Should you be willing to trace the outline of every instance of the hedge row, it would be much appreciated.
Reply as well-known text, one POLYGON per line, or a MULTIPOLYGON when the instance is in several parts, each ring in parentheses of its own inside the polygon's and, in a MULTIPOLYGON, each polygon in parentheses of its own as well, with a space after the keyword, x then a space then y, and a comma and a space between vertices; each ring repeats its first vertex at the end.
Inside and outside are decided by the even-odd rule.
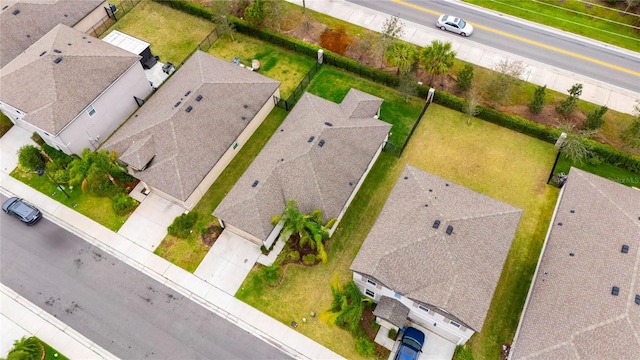
MULTIPOLYGON (((487 107, 482 107, 477 117, 484 120, 536 138, 553 144, 560 134, 559 130, 513 115, 509 115, 487 107)), ((243 20, 231 17, 237 31, 293 51, 315 58, 320 47, 272 31, 252 27, 243 20)), ((392 87, 397 87, 399 83, 398 77, 393 74, 363 65, 353 59, 324 50, 324 63, 337 67, 384 85, 392 87)), ((623 152, 608 145, 585 139, 585 144, 598 156, 605 162, 640 174, 640 157, 623 152)), ((210 20, 212 15, 210 9, 194 3, 182 1, 153 0, 198 17, 210 20)), ((465 100, 454 95, 437 90, 434 97, 434 103, 459 111, 464 111, 465 100)), ((420 97, 425 98, 429 90, 428 86, 420 85, 417 92, 420 97)))

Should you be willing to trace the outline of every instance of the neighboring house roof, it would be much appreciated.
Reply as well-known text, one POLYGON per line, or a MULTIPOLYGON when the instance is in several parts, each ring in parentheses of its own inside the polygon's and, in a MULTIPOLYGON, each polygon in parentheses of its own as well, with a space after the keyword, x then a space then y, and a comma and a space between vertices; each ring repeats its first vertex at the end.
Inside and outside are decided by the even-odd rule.
POLYGON ((397 327, 402 328, 407 325, 407 317, 409 313, 409 308, 396 299, 386 296, 382 296, 378 302, 373 313, 373 315, 386 320, 397 327))
POLYGON ((265 241, 274 227, 271 223, 272 216, 281 214, 288 200, 295 200, 301 212, 306 213, 318 208, 323 211, 324 221, 338 216, 376 153, 388 135, 391 125, 374 118, 383 100, 352 88, 340 105, 314 95, 305 93, 257 157, 215 211, 214 215, 226 222, 265 241))
POLYGON ((374 278, 390 289, 416 301, 443 309, 476 331, 482 328, 492 297, 517 228, 522 211, 514 207, 408 165, 398 180, 380 214, 351 265, 351 270, 374 278), (453 227, 451 236, 446 233, 449 226, 453 227), (436 220, 440 221, 438 229, 433 227, 436 220))
POLYGON ((116 151, 122 160, 136 170, 141 170, 148 164, 146 170, 133 172, 135 177, 180 200, 186 200, 256 115, 271 98, 278 88, 279 82, 198 50, 139 110, 104 143, 101 147, 116 151))
POLYGON ((532 287, 512 349, 511 359, 638 359, 640 355, 640 191, 572 167, 563 189, 532 287), (612 286, 617 286, 620 292, 616 297, 612 295, 612 286), (628 253, 622 253, 623 244, 628 246, 628 253))
POLYGON ((11 62, 0 70, 0 80, 2 84, 0 91, 0 100, 26 113, 23 120, 51 134, 57 134, 92 102, 138 61, 140 57, 129 52, 61 24, 57 26, 11 62))
POLYGON ((2 34, 2 41, 0 41, 0 67, 4 66, 23 52, 43 36, 59 24, 63 24, 72 27, 99 6, 105 0, 41 0, 37 1, 31 0, 3 0, 0 12, 0 34, 2 34))

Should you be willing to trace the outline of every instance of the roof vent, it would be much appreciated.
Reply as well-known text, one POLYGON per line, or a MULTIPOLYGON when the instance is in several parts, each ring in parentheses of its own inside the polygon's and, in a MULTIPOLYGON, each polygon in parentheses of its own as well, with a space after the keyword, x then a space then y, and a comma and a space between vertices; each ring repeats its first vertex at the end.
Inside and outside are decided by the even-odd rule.
POLYGON ((320 147, 324 147, 322 146, 326 143, 325 142, 323 139, 319 141, 318 146, 320 147))
POLYGON ((6 5, 1 9, 4 10, 9 7, 8 6, 8 5, 6 5))
POLYGON ((203 96, 201 95, 196 95, 198 96, 194 99, 199 102, 200 101, 202 100, 203 96))
POLYGON ((53 50, 54 52, 60 54, 58 53, 62 53, 62 51, 58 49, 55 49, 53 50))
POLYGON ((431 192, 434 190, 430 189, 427 191, 431 192))
POLYGON ((40 53, 40 56, 44 56, 47 52, 48 51, 44 51, 40 53))
POLYGON ((329 122, 325 122, 324 124, 331 127, 332 125, 333 127, 333 124, 329 122))
POLYGON ((407 180, 409 178, 406 176, 405 175, 404 180, 407 180))
POLYGON ((619 292, 619 287, 615 286, 613 286, 611 292, 612 295, 614 296, 618 296, 619 292))
POLYGON ((629 249, 629 245, 625 245, 627 244, 623 245, 622 244, 621 252, 624 253, 628 253, 629 249))
POLYGON ((59 63, 62 61, 62 57, 57 57, 54 61, 54 63, 58 64, 59 63))
POLYGON ((449 225, 446 230, 447 235, 451 235, 453 231, 453 226, 451 225, 449 225))
POLYGON ((352 186, 353 186, 353 182, 349 182, 349 185, 352 186))
POLYGON ((638 294, 636 294, 635 297, 635 303, 638 305, 640 305, 640 295, 638 294))
POLYGON ((193 108, 192 106, 189 106, 184 110, 189 113, 193 108))
POLYGON ((18 9, 15 10, 11 13, 14 15, 18 15, 20 12, 20 10, 18 9))
POLYGON ((259 184, 259 181, 257 180, 253 182, 252 187, 256 188, 255 187, 259 184))
POLYGON ((249 107, 247 106, 249 105, 245 104, 242 106, 246 109, 249 107))
POLYGON ((178 107, 181 103, 181 101, 179 101, 173 105, 175 106, 173 107, 178 107))
POLYGON ((570 213, 575 213, 575 210, 572 209, 571 211, 570 209, 570 213))
POLYGON ((448 187, 449 185, 450 184, 446 183, 445 186, 448 187))
POLYGON ((432 227, 435 229, 438 229, 440 225, 440 220, 435 220, 432 227))
POLYGON ((563 226, 563 223, 562 222, 558 222, 557 226, 558 225, 559 226, 563 226))
POLYGON ((573 257, 575 255, 572 251, 570 254, 569 252, 569 256, 573 257))
POLYGON ((184 96, 188 96, 191 92, 190 90, 186 92, 184 96))
POLYGON ((242 116, 241 118, 242 120, 246 120, 247 119, 246 116, 242 116))
POLYGON ((308 142, 312 142, 315 138, 315 136, 310 136, 308 140, 308 142))

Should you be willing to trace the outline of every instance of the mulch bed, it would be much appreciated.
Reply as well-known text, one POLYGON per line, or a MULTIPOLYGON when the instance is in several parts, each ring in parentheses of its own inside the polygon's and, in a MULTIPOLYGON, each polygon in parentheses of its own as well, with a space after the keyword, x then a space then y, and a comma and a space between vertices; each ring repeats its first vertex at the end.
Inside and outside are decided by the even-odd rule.
POLYGON ((361 328, 365 331, 365 336, 375 344, 375 351, 378 356, 382 358, 389 358, 390 351, 383 346, 374 342, 374 340, 377 334, 378 330, 375 322, 376 318, 373 312, 375 308, 375 303, 364 308, 360 322, 361 328))
POLYGON ((210 225, 205 233, 201 235, 201 239, 202 243, 210 247, 213 245, 221 233, 223 229, 219 226, 215 225, 210 225))

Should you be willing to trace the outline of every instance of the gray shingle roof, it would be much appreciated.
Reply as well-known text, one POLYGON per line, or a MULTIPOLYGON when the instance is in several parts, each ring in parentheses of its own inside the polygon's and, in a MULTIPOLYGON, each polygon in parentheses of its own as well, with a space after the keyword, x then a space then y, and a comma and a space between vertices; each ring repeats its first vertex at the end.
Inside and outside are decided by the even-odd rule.
POLYGON ((2 6, 10 4, 6 9, 0 11, 0 34, 2 34, 2 41, 0 41, 0 67, 3 67, 43 36, 59 24, 63 24, 72 27, 101 4, 104 0, 68 0, 40 1, 10 0, 2 2, 2 6))
POLYGON ((397 327, 402 328, 406 326, 408 321, 407 317, 409 313, 409 308, 396 299, 386 296, 382 296, 378 302, 373 313, 376 316, 386 320, 397 327))
POLYGON ((521 320, 520 329, 513 345, 512 359, 640 359, 640 305, 635 304, 635 296, 640 294, 640 191, 633 189, 572 167, 564 188, 531 291, 530 298, 521 320), (619 287, 618 297, 611 294, 613 285, 619 287), (621 253, 622 245, 629 245, 628 253, 621 253))
POLYGON ((481 329, 521 215, 521 210, 408 165, 394 187, 379 216, 360 249, 351 266, 351 270, 373 277, 392 290, 417 301, 444 309, 477 331, 481 329), (451 236, 446 234, 447 226, 454 226, 451 236), (433 225, 436 220, 440 221, 439 227, 434 230, 433 225))
MULTIPOLYGON (((343 113, 340 105, 311 94, 305 93, 257 157, 215 211, 215 216, 261 239, 266 239, 273 228, 270 221, 274 215, 281 214, 288 200, 292 199, 296 201, 301 211, 306 213, 318 208, 323 211, 325 221, 338 216, 377 150, 385 139, 392 125, 373 118, 382 103, 382 99, 376 98, 376 106, 368 105, 369 112, 358 118, 349 118, 350 114, 343 113), (252 187, 256 180, 258 185, 252 187)), ((352 88, 346 99, 356 96, 370 98, 370 96, 352 88)))
POLYGON ((139 170, 153 158, 151 164, 143 171, 134 172, 135 177, 181 200, 186 200, 264 105, 269 101, 279 86, 279 82, 198 50, 139 110, 101 146, 120 153, 120 159, 139 170), (195 100, 198 96, 202 96, 200 101, 195 100), (189 106, 192 110, 187 112, 189 106))
POLYGON ((0 100, 25 112, 24 120, 51 134, 57 134, 117 79, 139 60, 138 56, 64 25, 58 25, 11 62, 0 70, 0 80, 2 84, 0 91, 0 100), (54 63, 58 57, 62 59, 59 63, 54 63))

